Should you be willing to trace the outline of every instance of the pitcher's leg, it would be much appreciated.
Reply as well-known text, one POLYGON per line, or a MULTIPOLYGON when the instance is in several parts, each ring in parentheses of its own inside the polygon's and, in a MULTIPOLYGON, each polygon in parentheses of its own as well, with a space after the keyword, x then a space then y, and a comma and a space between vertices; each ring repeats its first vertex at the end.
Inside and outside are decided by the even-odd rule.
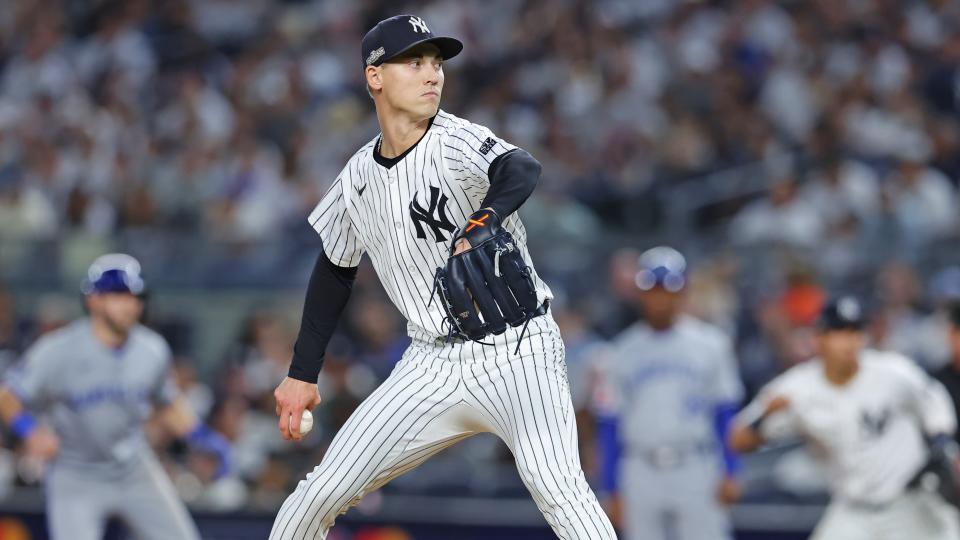
POLYGON ((460 371, 453 369, 452 363, 421 361, 405 358, 387 380, 358 407, 337 434, 320 464, 302 480, 280 509, 270 536, 271 540, 323 539, 337 516, 359 501, 363 495, 416 466, 430 456, 470 434, 458 432, 455 425, 447 420, 450 414, 460 403, 457 387, 460 371))
POLYGON ((498 424, 506 424, 504 439, 514 454, 520 475, 546 519, 559 537, 565 539, 601 540, 617 538, 613 527, 587 482, 581 468, 578 451, 576 425, 563 358, 563 345, 558 332, 546 330, 530 335, 522 346, 520 356, 513 355, 508 346, 498 345, 487 361, 465 367, 464 382, 470 393, 498 424))

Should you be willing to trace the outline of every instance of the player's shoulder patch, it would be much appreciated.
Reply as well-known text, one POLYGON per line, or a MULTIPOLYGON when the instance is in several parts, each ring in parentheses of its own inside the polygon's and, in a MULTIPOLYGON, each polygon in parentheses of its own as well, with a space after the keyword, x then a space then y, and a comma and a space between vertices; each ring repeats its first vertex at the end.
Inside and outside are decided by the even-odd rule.
POLYGON ((484 155, 488 154, 492 148, 496 145, 496 141, 491 137, 487 137, 481 145, 479 149, 479 152, 484 155))

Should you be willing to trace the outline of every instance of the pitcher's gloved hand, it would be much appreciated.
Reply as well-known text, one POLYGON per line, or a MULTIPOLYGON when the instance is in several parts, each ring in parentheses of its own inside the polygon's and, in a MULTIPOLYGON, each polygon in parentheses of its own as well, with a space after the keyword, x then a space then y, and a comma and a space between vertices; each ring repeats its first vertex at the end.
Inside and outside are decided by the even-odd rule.
POLYGON ((500 217, 491 209, 481 209, 470 216, 466 224, 455 233, 450 246, 451 255, 444 268, 438 268, 435 277, 434 294, 439 293, 450 327, 450 334, 478 342, 490 334, 502 334, 509 325, 515 327, 522 325, 541 313, 531 272, 511 234, 502 228, 500 217), (464 239, 470 247, 463 246, 464 239))

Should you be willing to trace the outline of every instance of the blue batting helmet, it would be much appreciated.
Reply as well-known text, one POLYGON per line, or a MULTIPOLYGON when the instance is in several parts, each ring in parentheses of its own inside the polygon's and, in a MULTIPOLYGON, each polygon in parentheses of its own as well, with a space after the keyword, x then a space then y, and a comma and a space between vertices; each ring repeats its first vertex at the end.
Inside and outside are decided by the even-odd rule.
POLYGON ((670 292, 679 292, 686 284, 686 270, 687 264, 683 255, 673 248, 664 246, 659 246, 650 249, 641 254, 638 261, 640 268, 635 277, 635 283, 638 288, 645 291, 652 289, 659 285, 670 292))
POLYGON ((130 293, 138 296, 145 292, 145 284, 140 274, 141 270, 140 263, 132 256, 120 253, 112 253, 100 256, 93 262, 88 271, 86 279, 82 283, 81 289, 84 295, 107 293, 130 293))

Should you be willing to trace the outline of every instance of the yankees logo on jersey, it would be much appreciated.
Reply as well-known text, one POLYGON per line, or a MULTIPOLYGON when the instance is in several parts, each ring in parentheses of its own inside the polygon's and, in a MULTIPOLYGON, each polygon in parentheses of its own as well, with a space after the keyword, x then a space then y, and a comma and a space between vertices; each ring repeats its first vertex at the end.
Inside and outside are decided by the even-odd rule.
POLYGON ((437 242, 443 242, 449 239, 443 232, 451 233, 456 227, 448 220, 446 213, 448 198, 445 194, 441 194, 439 188, 435 186, 430 186, 430 202, 426 210, 418 203, 419 193, 415 193, 409 207, 411 216, 417 232, 417 238, 423 239, 427 238, 423 226, 429 226, 437 242))
MULTIPOLYGON (((447 243, 457 225, 465 222, 470 214, 477 210, 489 186, 487 172, 492 160, 516 147, 495 136, 488 128, 464 120, 441 110, 419 142, 395 159, 385 159, 376 152, 379 136, 355 153, 308 219, 320 235, 327 255, 334 264, 345 267, 357 266, 363 253, 367 253, 390 298, 408 320, 411 335, 440 337, 445 335, 442 308, 436 303, 430 303, 434 269, 445 264, 449 255, 447 243)), ((526 232, 518 216, 513 213, 502 225, 514 236, 528 266, 533 267, 526 245, 526 232)), ((532 271, 540 302, 552 298, 549 287, 532 271)))
POLYGON ((861 411, 860 420, 860 428, 861 432, 865 438, 877 438, 883 435, 889 422, 891 415, 891 411, 885 408, 875 412, 865 410, 861 411))

